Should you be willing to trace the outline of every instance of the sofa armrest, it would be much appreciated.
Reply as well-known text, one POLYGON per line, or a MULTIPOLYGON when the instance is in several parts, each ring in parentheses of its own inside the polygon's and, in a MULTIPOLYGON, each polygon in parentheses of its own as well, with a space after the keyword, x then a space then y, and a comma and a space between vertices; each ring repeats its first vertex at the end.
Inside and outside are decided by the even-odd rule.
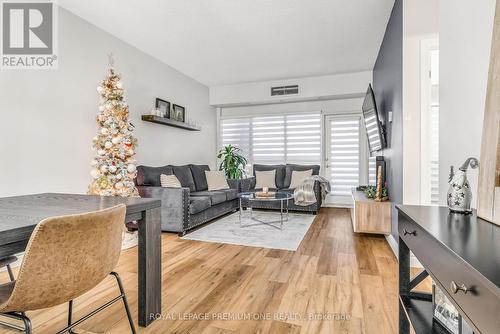
POLYGON ((184 197, 189 197, 190 189, 188 188, 175 188, 157 187, 141 186, 137 186, 138 190, 141 197, 152 198, 157 198, 162 200, 162 206, 173 207, 182 207, 184 203, 183 201, 184 197))
POLYGON ((321 184, 319 181, 315 181, 313 189, 315 194, 318 205, 318 210, 322 205, 323 200, 322 195, 321 188, 321 184))
POLYGON ((251 178, 247 178, 239 180, 240 182, 240 191, 243 192, 249 192, 254 190, 255 189, 256 179, 255 177, 249 177, 251 178))
POLYGON ((138 190, 141 197, 161 199, 161 223, 163 231, 178 232, 184 231, 187 227, 189 216, 189 196, 190 192, 189 188, 175 188, 155 187, 137 186, 138 190))

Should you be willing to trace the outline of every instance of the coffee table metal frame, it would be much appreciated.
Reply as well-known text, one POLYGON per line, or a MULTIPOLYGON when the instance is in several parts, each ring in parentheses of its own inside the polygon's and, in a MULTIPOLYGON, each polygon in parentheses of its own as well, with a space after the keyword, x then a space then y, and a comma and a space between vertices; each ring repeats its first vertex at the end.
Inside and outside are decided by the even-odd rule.
POLYGON ((281 231, 283 228, 283 222, 287 222, 289 217, 289 200, 293 199, 293 194, 282 192, 276 192, 275 197, 264 198, 260 197, 259 198, 255 197, 255 193, 251 192, 247 192, 238 194, 239 200, 239 221, 240 227, 254 226, 255 225, 264 224, 272 227, 279 228, 281 231), (272 221, 265 221, 255 218, 253 214, 253 207, 251 206, 251 202, 265 202, 268 201, 280 201, 280 219, 272 221), (243 200, 247 200, 249 203, 244 207, 249 210, 250 216, 250 220, 260 223, 258 224, 250 224, 242 225, 243 200), (279 227, 275 225, 279 223, 279 227))

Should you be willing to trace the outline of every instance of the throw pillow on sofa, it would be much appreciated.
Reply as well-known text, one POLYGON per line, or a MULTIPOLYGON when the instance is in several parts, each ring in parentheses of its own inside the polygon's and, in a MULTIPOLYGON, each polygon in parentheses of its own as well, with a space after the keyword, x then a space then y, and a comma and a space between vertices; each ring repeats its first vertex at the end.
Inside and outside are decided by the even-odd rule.
POLYGON ((310 170, 302 171, 292 171, 291 178, 291 180, 289 188, 293 189, 296 188, 301 185, 304 181, 306 179, 311 176, 312 176, 313 171, 311 168, 310 170))
POLYGON ((181 184, 177 177, 174 175, 168 175, 162 174, 161 173, 160 178, 161 187, 174 188, 181 188, 181 184))
POLYGON ((206 178, 205 171, 210 171, 210 169, 208 165, 198 165, 190 164, 190 167, 196 189, 196 191, 207 191, 208 187, 206 178))
POLYGON ((261 189, 265 187, 270 188, 277 188, 275 179, 276 175, 276 170, 270 170, 268 171, 254 171, 256 179, 256 183, 255 188, 257 189, 261 189))
POLYGON ((206 179, 207 179, 208 191, 221 190, 230 188, 226 180, 224 172, 220 171, 205 171, 206 179))
POLYGON ((184 187, 189 188, 191 192, 195 192, 196 190, 195 182, 194 181, 191 170, 189 165, 185 165, 181 166, 172 166, 173 172, 173 173, 177 178, 180 182, 183 188, 184 187))
POLYGON ((275 170, 275 188, 286 188, 284 184, 284 180, 286 175, 286 169, 285 165, 272 165, 254 164, 253 167, 253 174, 255 177, 255 172, 258 171, 271 171, 275 170))

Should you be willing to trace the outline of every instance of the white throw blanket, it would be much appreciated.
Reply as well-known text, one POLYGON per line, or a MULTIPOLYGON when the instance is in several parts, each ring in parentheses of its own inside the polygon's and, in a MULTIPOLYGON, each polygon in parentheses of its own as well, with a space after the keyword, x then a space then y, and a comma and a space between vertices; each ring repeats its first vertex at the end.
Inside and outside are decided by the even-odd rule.
POLYGON ((306 206, 311 205, 317 202, 316 196, 314 192, 314 185, 316 181, 320 182, 322 201, 325 197, 330 191, 330 182, 326 179, 318 175, 314 175, 304 180, 304 182, 294 190, 294 201, 296 205, 302 206, 306 206))

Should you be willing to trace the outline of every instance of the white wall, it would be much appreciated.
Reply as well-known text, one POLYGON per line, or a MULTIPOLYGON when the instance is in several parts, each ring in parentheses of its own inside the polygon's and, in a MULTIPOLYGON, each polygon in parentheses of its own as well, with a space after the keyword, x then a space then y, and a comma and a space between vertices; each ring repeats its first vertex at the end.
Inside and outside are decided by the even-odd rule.
MULTIPOLYGON (((440 198, 442 203, 446 204, 446 193, 448 188, 447 179, 450 165, 458 166, 471 156, 479 158, 487 82, 495 4, 495 0, 472 1, 468 0, 440 0, 439 14, 440 34, 440 145, 440 198)), ((478 173, 477 169, 469 172, 471 185, 475 195, 477 191, 477 179, 478 173)))
POLYGON ((62 8, 59 14, 59 68, 55 70, 18 70, 0 71, 0 110, 1 114, 0 131, 0 154, 2 161, 0 168, 0 196, 44 192, 66 192, 85 193, 90 180, 90 161, 94 153, 91 149, 91 141, 96 132, 97 98, 96 87, 105 76, 107 67, 107 54, 112 51, 116 60, 116 70, 122 74, 126 98, 130 107, 130 120, 136 127, 134 134, 138 139, 137 159, 139 164, 156 165, 168 164, 201 163, 215 164, 216 126, 215 110, 208 105, 208 88, 81 19, 62 8), (154 97, 160 97, 186 107, 188 118, 196 119, 203 127, 202 132, 192 132, 140 121, 140 115, 149 112, 154 105, 154 97))
POLYGON ((372 80, 372 71, 360 72, 322 76, 258 82, 246 83, 234 85, 210 87, 210 104, 216 106, 226 106, 246 104, 263 104, 295 101, 299 100, 352 98, 364 96, 368 85, 372 80), (299 94, 291 96, 270 96, 271 87, 277 86, 294 85, 299 85, 299 94))
POLYGON ((420 90, 421 78, 420 57, 422 40, 433 38, 438 38, 438 16, 439 12, 437 0, 405 0, 403 8, 403 129, 403 204, 420 204, 420 189, 421 179, 420 175, 421 145, 421 95, 420 90))

